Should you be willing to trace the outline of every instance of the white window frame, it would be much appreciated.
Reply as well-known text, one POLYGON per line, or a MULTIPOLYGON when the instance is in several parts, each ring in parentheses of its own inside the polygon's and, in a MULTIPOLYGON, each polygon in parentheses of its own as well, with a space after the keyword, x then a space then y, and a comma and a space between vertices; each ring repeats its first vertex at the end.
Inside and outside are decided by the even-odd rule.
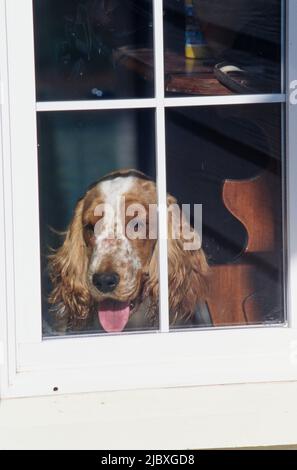
POLYGON ((295 156, 297 149, 297 108, 290 96, 290 86, 297 78, 297 1, 291 0, 286 1, 287 43, 287 68, 283 67, 284 87, 282 94, 241 96, 164 98, 163 27, 162 1, 154 0, 155 68, 157 77, 155 98, 149 99, 36 103, 35 88, 32 0, 0 0, 0 65, 1 77, 2 163, 0 173, 3 189, 0 195, 0 217, 4 222, 0 232, 0 275, 0 364, 0 396, 9 397, 124 389, 259 382, 288 381, 297 380, 297 288, 297 227, 297 160, 295 156), (106 336, 86 336, 43 340, 41 326, 39 230, 36 111, 92 109, 130 109, 144 108, 156 108, 157 156, 157 174, 159 203, 160 279, 160 333, 127 334, 106 336), (287 282, 288 325, 272 327, 253 327, 225 328, 170 332, 168 314, 167 253, 165 133, 165 108, 171 106, 193 106, 256 103, 283 102, 286 116, 287 200, 287 242, 288 258, 286 278, 287 282))

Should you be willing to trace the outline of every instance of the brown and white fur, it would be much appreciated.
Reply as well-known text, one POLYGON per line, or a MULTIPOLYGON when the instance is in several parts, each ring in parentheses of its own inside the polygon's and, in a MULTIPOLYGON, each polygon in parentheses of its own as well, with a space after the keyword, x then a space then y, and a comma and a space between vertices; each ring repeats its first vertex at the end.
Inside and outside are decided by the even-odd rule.
MULTIPOLYGON (((96 208, 106 202, 112 206, 115 205, 118 197, 124 196, 126 205, 137 203, 145 207, 146 217, 139 222, 147 225, 149 205, 157 203, 156 184, 137 170, 122 170, 108 175, 91 187, 77 204, 63 244, 50 258, 49 266, 51 279, 53 286, 49 301, 55 314, 60 329, 74 330, 83 328, 103 303, 110 302, 121 305, 129 305, 130 315, 135 314, 144 303, 147 307, 147 316, 151 325, 156 325, 158 320, 158 241, 154 239, 130 239, 126 236, 123 227, 119 227, 123 234, 121 238, 110 239, 108 235, 112 227, 108 214, 97 214, 96 208), (117 273, 117 286, 111 292, 103 292, 94 285, 94 278, 104 273, 117 273)), ((172 324, 189 320, 194 314, 198 303, 206 297, 208 265, 202 249, 187 251, 183 249, 183 239, 175 239, 171 236, 172 214, 168 214, 168 255, 170 320, 172 324)), ((175 204, 177 200, 168 194, 167 205, 175 204)), ((126 225, 132 217, 126 217, 126 225)))

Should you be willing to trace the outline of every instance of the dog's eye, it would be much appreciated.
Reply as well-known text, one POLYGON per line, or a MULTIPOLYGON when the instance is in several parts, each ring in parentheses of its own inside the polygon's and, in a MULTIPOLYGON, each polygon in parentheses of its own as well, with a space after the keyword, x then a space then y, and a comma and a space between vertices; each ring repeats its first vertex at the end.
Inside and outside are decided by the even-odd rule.
POLYGON ((137 221, 134 225, 134 232, 138 232, 145 227, 145 225, 143 221, 137 221))
POLYGON ((94 225, 90 223, 86 225, 85 224, 85 229, 89 232, 94 232, 94 225))

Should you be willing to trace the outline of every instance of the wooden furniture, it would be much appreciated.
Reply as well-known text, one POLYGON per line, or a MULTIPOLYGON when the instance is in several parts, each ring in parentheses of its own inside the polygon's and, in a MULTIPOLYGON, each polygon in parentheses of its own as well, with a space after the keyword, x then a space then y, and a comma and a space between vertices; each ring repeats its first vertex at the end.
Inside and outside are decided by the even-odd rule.
MULTIPOLYGON (((188 59, 174 52, 166 50, 165 53, 165 89, 166 93, 182 95, 229 95, 233 93, 218 82, 213 73, 213 64, 203 61, 188 59)), ((154 78, 154 58, 152 50, 147 48, 139 49, 132 48, 129 46, 118 48, 114 53, 114 59, 116 66, 125 68, 136 73, 144 79, 152 81, 154 78)))
MULTIPOLYGON (((279 286, 281 281, 282 271, 282 251, 281 190, 280 167, 281 163, 278 158, 280 151, 275 144, 280 141, 277 117, 276 115, 273 127, 276 139, 273 146, 275 154, 271 156, 267 166, 254 178, 247 180, 226 180, 223 187, 222 196, 226 208, 245 226, 248 235, 247 244, 239 258, 233 264, 217 265, 212 267, 208 304, 214 326, 251 324, 276 323, 281 321, 283 308, 279 299, 283 297, 279 286)), ((259 115, 257 120, 260 127, 267 136, 267 142, 271 141, 272 129, 267 127, 259 115)))

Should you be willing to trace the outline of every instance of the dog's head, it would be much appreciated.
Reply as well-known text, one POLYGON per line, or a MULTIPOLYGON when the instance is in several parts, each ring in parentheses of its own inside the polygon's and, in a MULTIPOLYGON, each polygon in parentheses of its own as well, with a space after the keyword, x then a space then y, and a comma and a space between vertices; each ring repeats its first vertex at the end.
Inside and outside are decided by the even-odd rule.
MULTIPOLYGON (((158 318, 158 252, 157 229, 157 193, 155 183, 143 174, 134 170, 127 170, 109 174, 91 187, 77 205, 63 245, 50 259, 50 272, 54 288, 49 299, 59 316, 74 324, 86 319, 97 311, 101 325, 106 332, 118 332, 124 329, 131 315, 137 312, 140 306, 149 299, 148 315, 153 324, 158 318)), ((168 238, 170 311, 172 321, 182 318, 190 317, 194 312, 198 302, 205 295, 207 264, 200 246, 195 250, 184 250, 183 237, 173 237, 172 227, 175 227, 174 235, 184 220, 176 220, 175 211, 170 211, 168 218, 168 238)), ((172 196, 168 196, 167 204, 172 207, 176 202, 172 196)), ((193 232, 193 237, 197 237, 197 233, 193 232)))

